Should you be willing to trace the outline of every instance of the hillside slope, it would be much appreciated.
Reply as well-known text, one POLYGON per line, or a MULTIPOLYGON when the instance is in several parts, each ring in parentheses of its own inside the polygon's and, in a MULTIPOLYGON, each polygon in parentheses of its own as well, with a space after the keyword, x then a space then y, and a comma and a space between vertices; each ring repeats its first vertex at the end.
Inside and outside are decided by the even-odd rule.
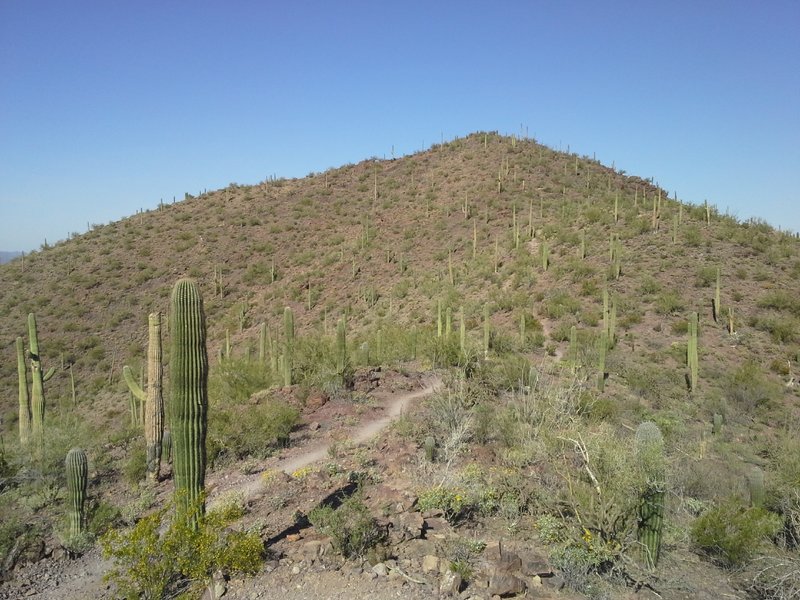
MULTIPOLYGON (((277 179, 250 186, 236 184, 137 214, 0 266, 0 404, 4 439, 16 438, 17 409, 15 337, 26 336, 26 315, 36 313, 43 366, 58 368, 47 385, 48 419, 76 419, 115 445, 128 440, 128 392, 120 374, 124 364, 142 368, 149 311, 165 311, 172 282, 186 274, 199 282, 205 296, 211 362, 219 365, 229 339, 233 358, 258 354, 260 323, 266 323, 272 340, 281 340, 283 309, 291 306, 299 333, 309 345, 304 359, 294 367, 301 389, 322 386, 316 367, 324 357, 312 348, 332 340, 337 319, 346 315, 355 367, 413 362, 419 368, 481 363, 489 339, 489 362, 518 365, 515 355, 534 365, 581 365, 583 413, 593 427, 606 421, 622 432, 649 418, 657 422, 674 454, 672 463, 681 496, 711 500, 744 490, 746 474, 754 465, 769 471, 787 437, 796 436, 800 415, 796 380, 800 347, 800 240, 760 222, 741 223, 711 206, 688 205, 652 183, 582 156, 554 151, 531 140, 479 132, 394 161, 372 159, 294 180, 277 179), (465 348, 443 363, 437 346, 437 314, 450 315, 454 339, 463 321, 465 348), (686 363, 690 314, 699 315, 699 372, 694 390, 686 363), (706 453, 715 414, 724 420, 727 437, 706 453), (604 369, 599 367, 603 332, 611 332, 604 369)), ((121 475, 123 458, 111 457, 97 467, 110 479, 121 475)))

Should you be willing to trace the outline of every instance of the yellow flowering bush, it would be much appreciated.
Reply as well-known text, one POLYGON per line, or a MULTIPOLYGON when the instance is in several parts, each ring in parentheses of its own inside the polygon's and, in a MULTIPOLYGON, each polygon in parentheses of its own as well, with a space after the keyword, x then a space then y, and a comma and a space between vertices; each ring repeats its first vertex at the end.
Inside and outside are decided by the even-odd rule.
POLYGON ((302 480, 304 479, 313 472, 313 467, 309 466, 305 466, 307 467, 302 467, 292 472, 291 477, 295 479, 302 480))
POLYGON ((228 510, 212 512, 200 519, 197 527, 192 527, 193 519, 173 517, 164 533, 158 534, 168 509, 165 509, 141 519, 136 525, 126 530, 110 530, 100 541, 105 556, 114 560, 114 566, 106 577, 116 584, 118 593, 125 598, 158 599, 191 590, 193 586, 200 585, 219 569, 232 573, 256 573, 264 557, 264 546, 258 534, 245 531, 225 531, 232 516, 241 514, 228 510))

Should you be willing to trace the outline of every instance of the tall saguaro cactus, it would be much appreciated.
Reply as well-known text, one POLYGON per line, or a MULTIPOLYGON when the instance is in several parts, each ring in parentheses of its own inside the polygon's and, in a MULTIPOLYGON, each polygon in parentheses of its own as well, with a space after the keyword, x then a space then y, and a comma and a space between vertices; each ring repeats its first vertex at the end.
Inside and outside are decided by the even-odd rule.
POLYGON ((687 346, 687 365, 689 369, 689 388, 691 392, 695 391, 697 386, 699 374, 698 341, 698 314, 694 312, 690 315, 689 330, 689 338, 687 346))
POLYGON ((344 317, 342 317, 337 321, 336 338, 336 350, 337 370, 340 375, 343 375, 347 369, 348 365, 347 343, 346 334, 346 321, 344 317))
POLYGON ((162 448, 164 408, 162 392, 162 372, 161 314, 157 312, 149 315, 148 367, 147 388, 146 394, 136 382, 128 366, 123 367, 123 376, 130 390, 144 405, 144 429, 146 446, 147 474, 152 481, 159 478, 162 448))
POLYGON ((43 444, 44 438, 44 423, 45 407, 44 382, 50 379, 55 371, 54 367, 49 370, 47 374, 43 374, 39 352, 38 336, 35 315, 31 312, 28 316, 29 344, 29 352, 32 376, 31 397, 31 411, 32 423, 31 432, 32 436, 38 443, 43 444))
POLYGON ((80 535, 83 530, 84 513, 88 476, 88 464, 85 452, 79 448, 72 448, 66 455, 65 463, 67 486, 67 494, 69 529, 70 539, 80 535))
POLYGON ((639 424, 635 436, 635 446, 637 462, 644 477, 644 485, 639 498, 637 535, 642 562, 649 568, 655 568, 659 558, 663 527, 665 495, 665 463, 663 450, 664 446, 662 434, 656 424, 650 421, 639 424))
MULTIPOLYGON (((198 506, 204 489, 206 458, 206 435, 208 402, 207 389, 208 367, 206 344, 206 329, 203 302, 197 285, 192 279, 179 279, 172 290, 170 316, 171 339, 170 350, 171 386, 170 405, 175 489, 177 507, 186 515, 189 509, 198 506)), ((194 523, 199 515, 188 515, 194 523)))
POLYGON ((283 365, 284 377, 284 385, 288 387, 292 385, 292 372, 293 362, 294 340, 294 317, 291 307, 285 307, 284 315, 285 344, 283 365))
POLYGON ((24 351, 24 345, 22 337, 16 337, 16 346, 19 386, 19 436, 21 445, 26 445, 30 439, 31 431, 31 410, 24 351))

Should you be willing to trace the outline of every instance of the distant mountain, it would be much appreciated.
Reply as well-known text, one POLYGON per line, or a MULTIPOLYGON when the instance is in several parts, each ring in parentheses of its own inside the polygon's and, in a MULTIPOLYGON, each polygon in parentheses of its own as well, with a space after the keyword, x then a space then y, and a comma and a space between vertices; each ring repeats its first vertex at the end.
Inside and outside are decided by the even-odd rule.
POLYGON ((0 251, 0 264, 8 262, 19 256, 20 256, 21 252, 15 251, 0 251))

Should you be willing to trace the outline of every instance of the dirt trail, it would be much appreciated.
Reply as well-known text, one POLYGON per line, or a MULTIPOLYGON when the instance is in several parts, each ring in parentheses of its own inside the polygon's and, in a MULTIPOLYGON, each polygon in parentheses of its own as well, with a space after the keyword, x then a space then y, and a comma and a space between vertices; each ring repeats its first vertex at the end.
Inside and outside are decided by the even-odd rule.
MULTIPOLYGON (((373 438, 384 429, 404 411, 412 401, 433 394, 441 384, 441 380, 437 377, 428 380, 425 388, 407 393, 391 398, 384 408, 386 413, 380 418, 363 423, 350 433, 349 439, 356 444, 361 444, 373 438)), ((299 454, 281 459, 273 468, 289 474, 321 460, 327 456, 329 448, 334 442, 329 441, 316 444, 302 450, 299 454)), ((260 474, 254 474, 246 480, 224 488, 225 493, 242 493, 246 501, 258 496, 260 491, 266 486, 260 474)), ((213 507, 215 497, 219 495, 211 492, 209 502, 213 507)))
MULTIPOLYGON (((113 597, 110 586, 103 582, 103 577, 113 564, 103 558, 100 549, 96 547, 77 560, 41 561, 16 571, 14 580, 0 586, 0 599, 26 597, 35 597, 44 600, 65 600, 83 598, 105 599, 113 597)), ((361 444, 373 438, 402 414, 412 401, 431 395, 441 384, 441 380, 435 376, 427 378, 424 388, 390 397, 382 403, 384 414, 378 418, 366 421, 350 432, 349 438, 356 444, 361 444)), ((279 461, 274 467, 288 474, 323 459, 333 441, 329 441, 304 448, 294 448, 289 456, 279 461)), ((219 486, 209 493, 209 505, 220 499, 223 493, 242 493, 246 499, 258 496, 264 485, 258 473, 243 480, 219 486)))

